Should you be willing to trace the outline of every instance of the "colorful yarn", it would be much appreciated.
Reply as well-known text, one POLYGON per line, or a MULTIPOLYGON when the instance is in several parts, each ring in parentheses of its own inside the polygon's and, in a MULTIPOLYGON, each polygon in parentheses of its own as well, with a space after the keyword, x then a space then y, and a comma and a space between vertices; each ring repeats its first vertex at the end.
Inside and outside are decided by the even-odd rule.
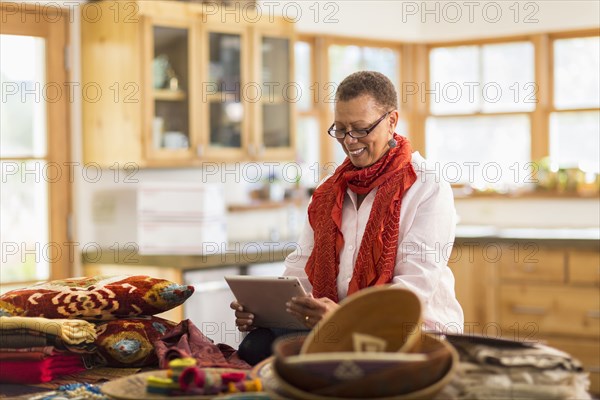
POLYGON ((227 393, 232 393, 253 392, 262 391, 262 384, 260 379, 249 380, 246 373, 241 371, 218 372, 217 370, 202 369, 197 367, 195 359, 191 358, 173 359, 169 364, 169 369, 166 378, 153 377, 149 377, 147 381, 147 392, 151 393, 175 396, 180 395, 215 395, 227 393))
POLYGON ((189 357, 185 358, 175 359, 169 362, 169 370, 168 377, 174 379, 172 380, 178 381, 181 374, 184 370, 190 367, 195 367, 197 364, 196 359, 189 357))

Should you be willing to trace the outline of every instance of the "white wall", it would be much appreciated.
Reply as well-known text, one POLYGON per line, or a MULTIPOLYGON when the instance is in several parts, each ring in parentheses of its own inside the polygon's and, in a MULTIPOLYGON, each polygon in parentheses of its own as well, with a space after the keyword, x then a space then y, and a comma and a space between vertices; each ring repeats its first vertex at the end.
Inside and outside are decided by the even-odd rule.
MULTIPOLYGON (((460 22, 451 22, 456 18, 451 7, 446 6, 446 12, 443 5, 439 7, 440 18, 438 23, 428 23, 423 26, 421 41, 455 40, 467 38, 489 37, 587 28, 598 28, 600 21, 600 2, 594 0, 572 1, 549 0, 535 1, 522 0, 518 1, 513 1, 473 2, 478 5, 472 11, 473 22, 468 22, 469 9, 463 6, 459 8, 462 12, 462 18, 460 22), (498 15, 495 10, 502 10, 498 15)), ((450 2, 444 1, 443 3, 454 3, 463 4, 469 2, 450 2)), ((425 18, 432 19, 434 14, 425 18)))
POLYGON ((265 14, 272 12, 282 15, 295 22, 299 32, 329 34, 347 36, 420 42, 441 41, 502 36, 539 32, 596 27, 600 24, 600 2, 594 0, 572 1, 549 0, 535 1, 522 0, 474 1, 407 1, 385 0, 359 1, 350 0, 328 1, 298 1, 288 0, 273 2, 262 0, 261 12, 265 14))
POLYGON ((260 12, 264 15, 274 14, 283 16, 295 23, 297 32, 326 34, 380 39, 401 40, 417 40, 420 34, 421 25, 419 20, 414 18, 402 23, 399 18, 403 2, 388 0, 355 1, 351 0, 333 1, 296 1, 288 0, 273 2, 262 0, 258 2, 260 12))

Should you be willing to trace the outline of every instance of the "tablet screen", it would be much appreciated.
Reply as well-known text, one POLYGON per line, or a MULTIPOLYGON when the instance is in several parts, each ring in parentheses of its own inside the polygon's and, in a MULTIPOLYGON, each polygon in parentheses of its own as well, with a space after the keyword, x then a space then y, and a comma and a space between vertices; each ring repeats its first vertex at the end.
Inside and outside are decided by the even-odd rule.
POLYGON ((258 327, 273 328, 297 329, 308 330, 304 323, 286 311, 286 304, 292 297, 305 296, 307 295, 297 277, 233 276, 227 276, 225 279, 230 287, 238 302, 244 307, 244 311, 254 313, 254 325, 258 327))

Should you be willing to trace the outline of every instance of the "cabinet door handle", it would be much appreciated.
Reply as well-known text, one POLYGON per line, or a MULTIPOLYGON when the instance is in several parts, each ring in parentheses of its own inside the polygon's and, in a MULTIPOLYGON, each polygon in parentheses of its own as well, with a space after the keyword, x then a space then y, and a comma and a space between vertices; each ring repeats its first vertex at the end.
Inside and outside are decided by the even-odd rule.
POLYGON ((519 305, 515 305, 513 306, 512 307, 512 312, 516 314, 520 314, 541 315, 546 315, 548 310, 544 307, 528 306, 519 305))
POLYGON ((260 156, 264 155, 265 149, 265 145, 263 144, 258 147, 258 155, 260 156))
POLYGON ((586 314, 587 317, 589 318, 600 319, 600 311, 598 310, 588 310, 586 314))
POLYGON ((589 372, 596 373, 600 373, 600 366, 598 366, 594 365, 596 366, 591 366, 583 368, 585 369, 589 372))
POLYGON ((250 156, 254 156, 255 154, 255 148, 253 144, 249 144, 248 147, 248 152, 250 156))
POLYGON ((203 156, 204 152, 204 146, 200 144, 201 145, 197 145, 196 149, 196 153, 199 157, 203 156))

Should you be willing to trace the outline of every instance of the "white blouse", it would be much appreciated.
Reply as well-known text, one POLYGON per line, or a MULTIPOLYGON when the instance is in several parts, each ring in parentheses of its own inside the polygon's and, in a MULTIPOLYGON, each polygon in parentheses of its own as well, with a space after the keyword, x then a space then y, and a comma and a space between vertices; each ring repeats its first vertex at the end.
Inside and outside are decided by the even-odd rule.
MULTIPOLYGON (((455 236, 456 214, 450 185, 440 177, 439 171, 430 166, 419 153, 415 152, 412 156, 412 163, 418 178, 404 195, 401 206, 398 250, 393 285, 411 290, 420 298, 424 312, 423 318, 427 329, 435 329, 445 332, 462 332, 464 321, 463 311, 455 296, 454 287, 454 275, 447 265, 455 236)), ((342 232, 345 242, 340 254, 340 263, 337 284, 339 301, 346 297, 360 245, 376 194, 377 188, 369 192, 357 210, 357 195, 348 188, 344 200, 342 214, 342 232)), ((296 249, 285 260, 286 269, 284 275, 297 276, 308 293, 313 290, 305 271, 305 267, 314 245, 314 234, 307 218, 296 249)))

